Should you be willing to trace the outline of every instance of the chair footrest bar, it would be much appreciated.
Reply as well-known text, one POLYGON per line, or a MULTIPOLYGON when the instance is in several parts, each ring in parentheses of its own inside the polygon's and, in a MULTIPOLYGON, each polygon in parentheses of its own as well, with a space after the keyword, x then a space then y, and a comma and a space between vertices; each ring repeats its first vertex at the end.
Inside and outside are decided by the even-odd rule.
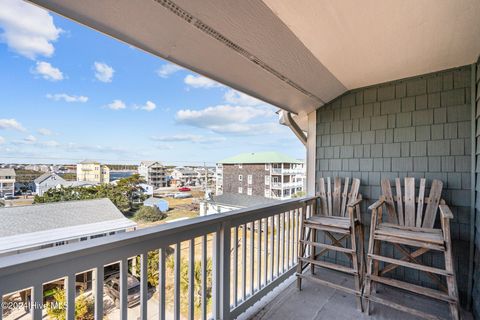
POLYGON ((322 285, 324 285, 334 289, 340 290, 353 295, 357 296, 361 296, 361 291, 357 291, 353 289, 342 286, 325 280, 320 279, 310 275, 296 273, 297 277, 298 277, 312 281, 322 285))
POLYGON ((299 257, 300 260, 304 262, 310 263, 314 265, 334 270, 354 275, 359 273, 357 271, 351 268, 345 267, 341 265, 336 264, 323 261, 315 260, 308 258, 303 257, 299 257))
POLYGON ((373 302, 382 304, 389 307, 405 312, 415 315, 415 316, 427 319, 434 320, 439 320, 441 319, 431 314, 426 313, 413 308, 407 307, 388 300, 386 299, 380 298, 376 296, 365 296, 365 298, 373 302))
POLYGON ((436 299, 441 300, 448 302, 456 302, 456 299, 440 291, 420 286, 413 284, 408 283, 394 279, 386 278, 373 275, 367 275, 372 281, 384 284, 390 286, 410 291, 436 299))
POLYGON ((412 263, 401 260, 386 257, 377 255, 369 254, 368 253, 368 257, 373 259, 375 260, 402 266, 419 270, 430 273, 441 274, 439 275, 448 276, 453 274, 451 273, 446 270, 436 268, 423 265, 415 264, 417 263, 412 263))
POLYGON ((318 230, 331 232, 345 234, 349 234, 351 230, 347 229, 340 228, 328 226, 315 224, 309 223, 305 223, 304 226, 305 227, 318 230))
POLYGON ((346 253, 353 254, 354 252, 352 249, 341 247, 331 245, 315 242, 304 240, 300 240, 300 242, 306 245, 311 245, 313 246, 325 248, 325 249, 337 251, 346 253))

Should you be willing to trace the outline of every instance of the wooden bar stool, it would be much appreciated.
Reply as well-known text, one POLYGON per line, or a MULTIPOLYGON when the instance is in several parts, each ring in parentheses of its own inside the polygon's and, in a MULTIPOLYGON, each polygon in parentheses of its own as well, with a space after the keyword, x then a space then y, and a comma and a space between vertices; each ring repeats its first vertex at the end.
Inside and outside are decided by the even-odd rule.
POLYGON ((415 178, 405 178, 403 196, 399 177, 396 181, 396 197, 393 197, 389 179, 382 180, 381 184, 383 196, 369 208, 372 212, 370 239, 368 249, 366 281, 364 295, 367 300, 366 310, 368 314, 370 301, 382 304, 422 317, 432 319, 432 315, 410 307, 372 295, 375 283, 380 283, 412 292, 447 302, 450 307, 450 312, 453 319, 459 319, 458 296, 457 287, 452 258, 452 246, 450 234, 450 221, 453 217, 449 208, 441 198, 442 182, 438 180, 433 180, 429 197, 425 199, 425 179, 420 179, 418 198, 415 194, 415 178), (435 290, 406 282, 384 277, 384 275, 394 270, 400 266, 420 270, 437 283, 440 290, 435 290), (432 267, 421 264, 418 258, 430 250, 443 252, 445 263, 444 267, 432 267), (389 243, 403 255, 402 259, 397 259, 381 255, 381 246, 384 242, 389 243), (437 211, 440 211, 441 229, 435 229, 434 227, 437 211), (388 222, 384 221, 383 208, 384 206, 388 214, 388 222), (443 276, 446 280, 446 287, 443 281, 439 278, 443 276), (380 262, 384 262, 384 267, 380 270, 380 262))
POLYGON ((302 213, 301 224, 301 233, 299 243, 299 260, 297 268, 297 288, 301 290, 302 278, 356 295, 357 307, 362 310, 361 298, 364 269, 364 249, 363 245, 364 235, 361 219, 360 204, 362 200, 359 193, 360 179, 353 179, 351 186, 349 185, 350 179, 346 177, 342 188, 341 178, 335 177, 332 191, 331 178, 326 178, 326 189, 324 177, 319 179, 319 193, 314 203, 312 215, 307 218, 305 209, 302 213), (339 285, 313 276, 315 266, 339 271, 353 275, 355 287, 351 288, 339 285), (342 253, 348 257, 352 264, 352 268, 337 264, 318 260, 323 255, 331 250, 342 253), (317 236, 318 231, 325 233, 330 242, 326 243, 321 242, 317 236), (351 246, 349 248, 342 245, 343 239, 350 239, 351 246), (304 269, 310 265, 312 276, 302 272, 304 269))

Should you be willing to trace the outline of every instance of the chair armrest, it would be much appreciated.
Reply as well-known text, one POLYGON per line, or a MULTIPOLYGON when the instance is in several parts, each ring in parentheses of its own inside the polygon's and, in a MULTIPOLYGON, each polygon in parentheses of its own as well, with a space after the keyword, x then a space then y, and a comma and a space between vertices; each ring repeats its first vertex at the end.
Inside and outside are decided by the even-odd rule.
POLYGON ((355 201, 348 204, 347 203, 347 207, 354 207, 361 203, 363 199, 361 198, 360 198, 355 201))
POLYGON ((383 205, 385 201, 384 201, 383 197, 382 199, 380 199, 374 203, 370 206, 368 208, 369 210, 373 210, 378 208, 383 205))
POLYGON ((442 218, 447 219, 453 219, 453 215, 449 207, 445 204, 440 204, 442 205, 439 205, 441 216, 442 218))

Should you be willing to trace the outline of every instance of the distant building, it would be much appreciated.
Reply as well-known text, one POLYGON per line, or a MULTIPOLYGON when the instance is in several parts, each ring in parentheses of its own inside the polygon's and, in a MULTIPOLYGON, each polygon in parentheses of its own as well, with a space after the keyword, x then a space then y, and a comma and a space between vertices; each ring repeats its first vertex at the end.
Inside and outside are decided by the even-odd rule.
POLYGON ((103 165, 96 161, 92 160, 85 160, 76 165, 77 177, 77 181, 83 181, 97 183, 101 184, 104 183, 109 183, 110 179, 110 170, 107 166, 103 165))
POLYGON ((140 176, 144 178, 147 184, 153 186, 155 189, 161 187, 167 187, 167 179, 166 170, 164 166, 160 162, 154 161, 142 161, 138 167, 138 172, 140 176))
POLYGON ((305 165, 303 161, 295 159, 287 155, 276 152, 261 152, 257 153, 244 153, 218 162, 217 167, 216 195, 220 195, 223 193, 232 193, 245 194, 249 196, 259 196, 282 200, 289 199, 295 194, 305 190, 305 165))
POLYGON ((61 177, 54 173, 45 173, 39 177, 34 180, 35 188, 35 193, 40 196, 43 196, 44 192, 45 192, 53 188, 55 188, 59 185, 63 185, 67 183, 68 182, 61 177))
POLYGON ((72 243, 132 230, 136 229, 136 223, 126 218, 122 214, 109 199, 96 199, 88 200, 48 203, 26 206, 0 208, 0 239, 0 256, 4 256, 72 243))
POLYGON ((174 169, 173 169, 171 174, 172 178, 172 184, 178 187, 181 186, 195 186, 200 183, 199 182, 199 173, 191 168, 182 167, 178 167, 174 169))
POLYGON ((268 198, 261 196, 249 196, 245 194, 231 193, 223 193, 225 194, 211 196, 210 198, 202 201, 200 205, 200 216, 228 212, 234 210, 255 206, 262 205, 273 205, 278 204, 279 200, 268 198))
POLYGON ((10 168, 5 168, 7 169, 0 169, 0 197, 4 197, 5 194, 9 194, 14 195, 16 177, 15 170, 10 168))

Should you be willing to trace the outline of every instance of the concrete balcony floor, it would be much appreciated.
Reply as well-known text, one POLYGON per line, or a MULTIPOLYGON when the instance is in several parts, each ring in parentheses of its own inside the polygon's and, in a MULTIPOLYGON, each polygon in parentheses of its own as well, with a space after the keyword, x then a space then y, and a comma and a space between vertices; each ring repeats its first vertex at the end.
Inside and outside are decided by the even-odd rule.
MULTIPOLYGON (((302 291, 297 290, 295 277, 291 277, 289 285, 279 291, 277 297, 265 297, 271 300, 262 307, 257 307, 256 312, 247 318, 251 320, 284 320, 299 319, 303 320, 362 319, 387 319, 392 320, 421 319, 412 315, 372 302, 370 316, 360 312, 356 307, 355 296, 303 279, 302 284, 302 291)), ((379 285, 377 295, 411 307, 415 307, 424 312, 428 312, 441 319, 450 319, 449 307, 446 303, 441 302, 388 287, 379 285)), ((316 269, 316 276, 340 284, 353 288, 353 278, 334 271, 316 269)), ((465 320, 473 319, 471 314, 462 310, 461 318, 465 320)), ((311 272, 308 268, 305 272, 311 272)))

